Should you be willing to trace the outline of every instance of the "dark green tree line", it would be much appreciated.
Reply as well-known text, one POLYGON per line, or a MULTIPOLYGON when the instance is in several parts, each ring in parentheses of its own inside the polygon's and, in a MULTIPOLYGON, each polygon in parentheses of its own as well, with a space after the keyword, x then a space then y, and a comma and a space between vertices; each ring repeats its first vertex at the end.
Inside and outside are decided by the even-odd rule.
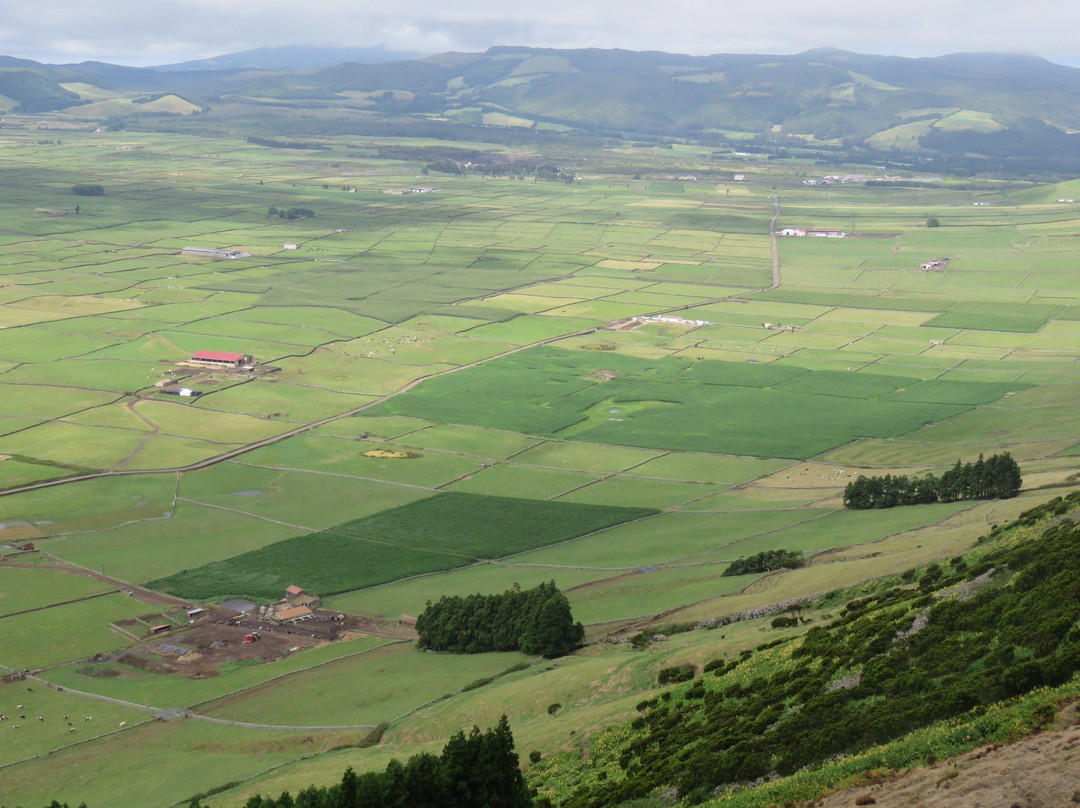
POLYGON ((936 479, 933 474, 912 478, 904 475, 873 477, 859 476, 845 487, 843 504, 850 509, 892 508, 897 506, 978 499, 1001 499, 1014 497, 1021 489, 1022 479, 1018 465, 1007 451, 986 459, 980 454, 977 462, 962 464, 958 459, 956 465, 936 479))
POLYGON ((782 568, 795 569, 805 566, 805 560, 801 552, 779 549, 759 553, 749 557, 733 561, 724 572, 723 577, 768 572, 782 568))
POLYGON ((383 772, 356 773, 349 767, 339 783, 330 787, 309 786, 292 795, 286 791, 275 799, 256 795, 247 801, 245 808, 529 808, 533 803, 523 778, 508 721, 505 714, 496 726, 483 732, 475 725, 470 733, 459 732, 450 738, 440 756, 422 752, 403 763, 396 759, 391 761, 383 772))
POLYGON ((574 623, 568 601, 555 585, 553 580, 524 591, 517 585, 500 595, 445 596, 433 604, 429 601, 416 624, 420 648, 458 653, 475 653, 519 650, 525 653, 554 657, 565 655, 581 644, 584 638, 584 629, 580 622, 574 623))

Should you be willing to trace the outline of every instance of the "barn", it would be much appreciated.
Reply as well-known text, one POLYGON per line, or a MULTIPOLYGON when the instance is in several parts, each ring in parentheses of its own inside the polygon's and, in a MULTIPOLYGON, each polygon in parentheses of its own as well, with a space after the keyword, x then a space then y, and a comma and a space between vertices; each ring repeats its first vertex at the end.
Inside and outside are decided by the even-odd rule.
POLYGON ((237 368, 255 363, 252 355, 246 354, 203 350, 195 353, 190 357, 190 362, 204 365, 228 368, 237 368))

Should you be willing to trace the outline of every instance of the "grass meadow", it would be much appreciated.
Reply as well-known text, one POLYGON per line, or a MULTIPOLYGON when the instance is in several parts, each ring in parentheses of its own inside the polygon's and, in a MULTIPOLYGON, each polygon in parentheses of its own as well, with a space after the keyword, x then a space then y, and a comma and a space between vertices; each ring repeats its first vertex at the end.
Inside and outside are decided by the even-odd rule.
MULTIPOLYGON (((0 667, 34 671, 49 684, 0 683, 0 712, 19 702, 48 720, 23 727, 20 745, 0 741, 0 804, 174 805, 233 780, 239 785, 203 804, 228 808, 253 794, 338 779, 346 765, 369 771, 420 749, 438 749, 451 732, 509 714, 521 752, 587 748, 592 732, 632 714, 664 665, 733 656, 778 636, 762 619, 673 636, 639 654, 624 644, 598 642, 565 659, 535 662, 516 655, 440 658, 371 634, 193 680, 90 658, 133 644, 108 624, 164 608, 115 591, 139 583, 205 606, 231 594, 274 600, 292 583, 327 597, 332 609, 394 621, 444 594, 490 593, 555 579, 594 640, 656 623, 702 620, 825 592, 962 554, 989 528, 1077 482, 1080 280, 1072 269, 1077 220, 1054 201, 1075 188, 1013 184, 979 192, 995 204, 974 207, 972 192, 952 187, 803 186, 822 169, 804 161, 735 156, 685 144, 595 149, 539 139, 521 153, 495 143, 450 144, 500 161, 526 158, 575 166, 573 184, 422 172, 442 142, 379 136, 325 136, 321 152, 263 148, 230 136, 67 130, 57 145, 18 118, 4 128, 0 299, 0 556, 0 667), (854 474, 924 473, 1005 450, 1019 460, 1028 488, 1015 500, 863 512, 841 510, 842 487, 854 474), (147 707, 191 707, 199 715, 258 724, 329 727, 389 722, 381 747, 364 750, 365 730, 283 730, 148 719, 147 707), (769 549, 803 550, 807 567, 760 576, 722 577, 730 561, 769 549), (251 353, 267 370, 254 376, 179 365, 198 349, 251 353), (845 229, 848 239, 779 238, 780 287, 773 289, 769 221, 779 196, 779 226, 845 229), (180 254, 185 245, 243 248, 251 257, 219 262, 180 254), (315 217, 292 222, 267 216, 269 206, 312 208, 315 217), (95 716, 73 735, 52 722, 53 713, 95 716), (163 395, 157 385, 175 380, 204 394, 192 399, 163 395), (14 493, 12 488, 90 472, 99 477, 14 493), (106 196, 74 199, 72 184, 102 183, 106 196), (201 469, 197 464, 262 440, 266 445, 201 469), (435 188, 429 195, 383 193, 418 183, 435 188), (126 707, 80 695, 81 690, 137 704, 126 707), (663 313, 689 322, 628 320, 663 313), (922 263, 949 256, 943 269, 921 270, 922 263)), ((80 86, 96 102, 113 103, 111 94, 80 86)))

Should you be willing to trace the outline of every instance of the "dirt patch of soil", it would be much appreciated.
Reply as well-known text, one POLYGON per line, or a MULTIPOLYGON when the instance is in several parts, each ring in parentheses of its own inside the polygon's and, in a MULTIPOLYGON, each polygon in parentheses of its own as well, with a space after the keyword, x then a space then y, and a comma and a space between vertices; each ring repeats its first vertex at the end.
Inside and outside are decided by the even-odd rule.
POLYGON ((311 620, 280 626, 215 609, 191 627, 157 636, 126 652, 115 661, 155 673, 172 673, 192 678, 205 678, 217 675, 222 665, 232 663, 258 664, 283 658, 299 649, 317 647, 333 642, 374 635, 395 639, 413 639, 416 635, 412 628, 398 623, 366 617, 345 616, 343 620, 311 620), (258 640, 245 643, 245 638, 258 634, 258 640))
POLYGON ((883 783, 838 792, 816 802, 817 808, 847 808, 854 805, 875 805, 881 808, 1018 808, 1058 808, 1080 802, 1080 723, 1074 706, 1061 713, 1060 728, 1034 735, 1007 746, 991 745, 934 766, 911 770, 883 783))

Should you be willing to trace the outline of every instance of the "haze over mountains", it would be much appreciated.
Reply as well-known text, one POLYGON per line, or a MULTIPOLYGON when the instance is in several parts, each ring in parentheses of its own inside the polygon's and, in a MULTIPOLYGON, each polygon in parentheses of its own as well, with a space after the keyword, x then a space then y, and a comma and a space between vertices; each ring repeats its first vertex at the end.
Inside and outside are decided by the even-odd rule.
MULTIPOLYGON (((786 56, 734 54, 704 56, 597 49, 564 50, 501 46, 482 53, 447 53, 420 59, 392 59, 400 54, 378 49, 270 48, 158 68, 132 68, 91 62, 72 65, 45 65, 9 58, 0 59, 0 107, 16 112, 66 111, 93 115, 87 103, 104 97, 174 94, 198 109, 226 104, 265 108, 286 106, 468 125, 500 126, 524 130, 575 131, 608 135, 692 138, 708 142, 747 137, 827 148, 855 148, 883 154, 928 154, 1019 162, 1037 158, 1045 169, 1064 168, 1080 160, 1080 71, 1031 56, 963 53, 931 58, 884 57, 824 48, 786 56)), ((144 106, 130 110, 132 115, 160 112, 144 106)))

